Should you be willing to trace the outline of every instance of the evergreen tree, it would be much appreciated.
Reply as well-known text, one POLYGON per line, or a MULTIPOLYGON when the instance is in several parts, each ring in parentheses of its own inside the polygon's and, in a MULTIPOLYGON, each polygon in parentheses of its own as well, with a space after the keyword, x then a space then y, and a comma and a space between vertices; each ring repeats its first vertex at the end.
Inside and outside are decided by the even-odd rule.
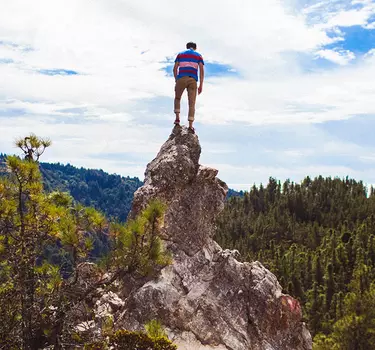
POLYGON ((304 314, 316 343, 322 348, 334 348, 334 344, 338 342, 340 332, 358 332, 351 341, 342 336, 342 349, 355 349, 352 341, 362 343, 369 349, 373 347, 370 334, 375 333, 375 328, 371 322, 372 312, 366 308, 371 307, 369 294, 375 277, 375 249, 374 245, 375 225, 375 197, 373 187, 367 195, 367 189, 362 182, 347 178, 342 179, 319 176, 313 179, 307 176, 299 185, 287 179, 281 186, 276 179, 270 178, 267 186, 254 186, 241 198, 229 199, 221 216, 218 220, 216 240, 225 248, 236 248, 248 259, 259 260, 276 274, 285 291, 301 301, 304 314), (368 342, 359 341, 359 337, 368 337, 368 342), (355 304, 359 309, 354 312, 355 304))
POLYGON ((140 277, 154 273, 157 269, 169 263, 170 258, 163 250, 159 236, 164 213, 164 205, 156 201, 152 202, 137 218, 127 224, 108 224, 103 215, 94 209, 85 207, 73 200, 68 194, 60 192, 46 193, 43 188, 38 159, 50 143, 32 135, 16 142, 26 155, 24 160, 14 156, 7 157, 6 162, 8 175, 0 179, 0 348, 32 350, 52 346, 55 350, 62 349, 64 343, 74 344, 73 331, 76 322, 74 313, 99 287, 110 286, 113 282, 126 276, 140 277), (93 235, 107 234, 113 249, 105 260, 105 265, 85 264, 93 247, 93 235), (47 260, 45 253, 51 246, 59 248, 60 259, 55 263, 47 260), (89 266, 91 279, 87 277, 86 266, 89 266))

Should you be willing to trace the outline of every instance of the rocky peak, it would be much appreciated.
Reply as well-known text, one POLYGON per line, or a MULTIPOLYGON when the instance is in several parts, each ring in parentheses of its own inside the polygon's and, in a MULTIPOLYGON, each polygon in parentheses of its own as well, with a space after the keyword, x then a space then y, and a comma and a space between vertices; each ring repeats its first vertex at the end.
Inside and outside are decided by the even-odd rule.
POLYGON ((199 160, 201 149, 197 135, 193 134, 186 128, 177 126, 173 130, 168 140, 164 143, 155 159, 148 164, 145 173, 144 186, 137 190, 134 196, 133 207, 130 216, 134 217, 146 206, 150 199, 158 198, 169 204, 165 219, 165 238, 177 244, 178 248, 182 250, 188 255, 192 255, 196 253, 211 241, 215 231, 214 220, 224 206, 224 200, 228 189, 226 184, 216 177, 218 170, 200 165, 199 160))
POLYGON ((215 229, 215 218, 223 208, 227 189, 227 185, 216 177, 218 171, 199 164, 201 149, 197 135, 191 134, 186 127, 175 127, 155 158, 147 165, 144 184, 135 194, 132 211, 129 217, 134 217, 153 198, 160 198, 168 205, 165 217, 164 235, 167 248, 173 253, 173 263, 162 270, 157 279, 148 282, 125 295, 125 303, 115 316, 116 326, 142 330, 144 324, 151 319, 158 319, 166 326, 170 337, 178 346, 179 350, 219 349, 235 350, 254 349, 276 350, 287 349, 312 349, 311 336, 302 320, 301 309, 298 301, 282 293, 282 289, 275 276, 258 262, 244 263, 237 261, 238 251, 224 250, 213 240, 215 229))

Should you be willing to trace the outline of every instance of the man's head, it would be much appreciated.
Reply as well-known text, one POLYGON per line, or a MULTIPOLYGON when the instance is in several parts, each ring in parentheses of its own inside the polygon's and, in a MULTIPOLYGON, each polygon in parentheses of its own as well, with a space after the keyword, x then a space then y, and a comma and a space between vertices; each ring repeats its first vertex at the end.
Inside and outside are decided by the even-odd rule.
POLYGON ((192 42, 188 42, 186 45, 186 46, 187 49, 191 49, 196 50, 197 46, 196 43, 192 42))

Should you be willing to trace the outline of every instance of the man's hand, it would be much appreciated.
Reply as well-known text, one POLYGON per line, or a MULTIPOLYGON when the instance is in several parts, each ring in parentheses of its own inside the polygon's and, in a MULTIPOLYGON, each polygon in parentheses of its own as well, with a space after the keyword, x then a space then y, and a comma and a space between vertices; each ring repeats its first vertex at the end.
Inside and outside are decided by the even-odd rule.
POLYGON ((201 84, 198 88, 198 95, 200 95, 202 93, 203 87, 201 84))

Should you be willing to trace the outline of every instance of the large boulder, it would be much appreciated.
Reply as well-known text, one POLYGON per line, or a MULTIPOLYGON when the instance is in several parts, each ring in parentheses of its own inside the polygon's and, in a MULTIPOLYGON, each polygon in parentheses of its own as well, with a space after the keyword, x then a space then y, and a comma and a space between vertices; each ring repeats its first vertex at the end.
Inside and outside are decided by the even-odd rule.
POLYGON ((275 276, 258 262, 244 263, 237 261, 238 251, 223 250, 213 239, 215 228, 215 219, 222 209, 227 191, 227 185, 217 178, 217 170, 199 165, 201 149, 197 135, 190 133, 186 127, 176 127, 154 160, 147 165, 144 184, 135 194, 132 211, 129 217, 134 217, 154 198, 162 199, 167 205, 163 235, 166 247, 173 253, 173 263, 163 269, 157 279, 151 280, 126 295, 125 304, 116 315, 116 326, 135 330, 142 329, 144 324, 151 319, 159 319, 167 329, 170 336, 180 349, 214 349, 218 350, 227 349, 235 350, 254 349, 260 350, 303 349, 312 349, 311 336, 302 320, 301 308, 298 301, 289 296, 282 294, 282 289, 275 276))

